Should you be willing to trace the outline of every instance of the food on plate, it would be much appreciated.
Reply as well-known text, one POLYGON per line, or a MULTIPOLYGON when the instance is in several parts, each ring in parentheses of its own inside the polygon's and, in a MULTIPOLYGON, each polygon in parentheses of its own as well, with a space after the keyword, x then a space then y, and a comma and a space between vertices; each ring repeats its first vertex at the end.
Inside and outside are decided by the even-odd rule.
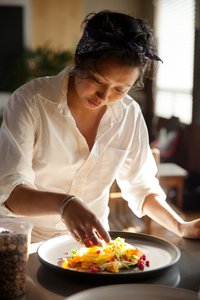
POLYGON ((122 269, 133 267, 137 267, 138 269, 143 270, 146 265, 147 268, 150 264, 142 250, 130 244, 125 242, 125 239, 118 237, 116 239, 112 240, 108 243, 106 243, 102 246, 93 246, 89 248, 82 247, 78 250, 70 250, 69 254, 67 251, 68 257, 63 258, 61 264, 63 268, 72 269, 80 271, 86 271, 97 272, 106 271, 115 273, 122 269))

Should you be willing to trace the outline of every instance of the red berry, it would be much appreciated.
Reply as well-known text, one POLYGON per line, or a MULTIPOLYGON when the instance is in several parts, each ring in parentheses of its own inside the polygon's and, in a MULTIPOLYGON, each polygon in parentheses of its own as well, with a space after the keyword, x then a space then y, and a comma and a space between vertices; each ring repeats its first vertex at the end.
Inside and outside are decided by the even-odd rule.
POLYGON ((144 266, 141 262, 139 265, 138 263, 138 268, 141 270, 145 269, 144 268, 144 266))
POLYGON ((146 260, 146 255, 144 253, 141 257, 142 260, 146 260))
POLYGON ((150 262, 147 260, 145 263, 145 265, 149 267, 150 266, 150 262))

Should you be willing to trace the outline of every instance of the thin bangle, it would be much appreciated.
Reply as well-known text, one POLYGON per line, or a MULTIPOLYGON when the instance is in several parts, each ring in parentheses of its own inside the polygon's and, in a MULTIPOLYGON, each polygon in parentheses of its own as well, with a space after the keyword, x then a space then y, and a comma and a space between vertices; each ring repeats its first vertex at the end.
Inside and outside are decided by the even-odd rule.
POLYGON ((63 216, 64 210, 71 200, 77 199, 78 197, 74 195, 67 195, 63 200, 61 204, 60 209, 61 220, 64 222, 64 220, 63 216))

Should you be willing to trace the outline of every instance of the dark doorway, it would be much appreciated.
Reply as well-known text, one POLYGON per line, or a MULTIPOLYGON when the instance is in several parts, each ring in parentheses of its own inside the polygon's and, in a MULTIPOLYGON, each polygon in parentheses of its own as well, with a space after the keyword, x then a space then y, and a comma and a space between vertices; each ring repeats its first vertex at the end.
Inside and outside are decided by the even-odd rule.
POLYGON ((12 72, 12 68, 14 68, 13 62, 17 60, 15 59, 22 54, 23 50, 23 7, 19 6, 5 6, 1 5, 0 8, 0 91, 7 92, 11 91, 12 72))

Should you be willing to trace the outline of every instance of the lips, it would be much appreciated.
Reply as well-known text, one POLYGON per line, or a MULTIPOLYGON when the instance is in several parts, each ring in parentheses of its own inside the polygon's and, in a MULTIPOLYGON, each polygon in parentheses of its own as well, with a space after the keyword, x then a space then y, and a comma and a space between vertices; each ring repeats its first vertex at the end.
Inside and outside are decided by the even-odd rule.
POLYGON ((95 107, 102 105, 101 104, 101 102, 93 99, 88 99, 89 104, 95 107))

